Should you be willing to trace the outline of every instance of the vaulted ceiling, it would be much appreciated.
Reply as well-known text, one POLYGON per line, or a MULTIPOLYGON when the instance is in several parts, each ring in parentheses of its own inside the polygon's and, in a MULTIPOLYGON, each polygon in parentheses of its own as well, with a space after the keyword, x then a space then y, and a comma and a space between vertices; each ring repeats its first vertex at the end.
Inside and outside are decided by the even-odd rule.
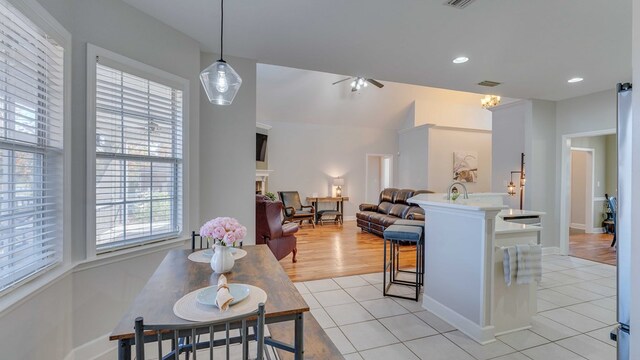
MULTIPOLYGON (((225 54, 253 59, 263 63, 332 73, 364 76, 383 80, 480 93, 491 93, 510 97, 559 100, 613 88, 617 82, 630 81, 631 74, 631 0, 477 0, 463 10, 443 5, 443 0, 236 0, 225 2, 225 54), (477 83, 484 80, 502 82, 500 86, 493 88, 480 87, 477 83), (469 57, 469 62, 457 66, 451 60, 462 55, 469 57), (582 77, 585 81, 575 84, 566 83, 572 77, 582 77)), ((201 43, 203 50, 217 52, 219 45, 219 0, 123 0, 131 5, 192 37, 201 43)))

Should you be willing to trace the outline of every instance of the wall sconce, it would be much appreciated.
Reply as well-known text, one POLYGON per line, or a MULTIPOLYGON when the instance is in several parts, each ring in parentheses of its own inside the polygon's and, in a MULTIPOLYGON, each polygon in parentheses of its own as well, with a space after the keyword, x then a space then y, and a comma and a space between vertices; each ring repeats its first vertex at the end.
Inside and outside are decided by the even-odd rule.
POLYGON ((513 174, 520 174, 520 183, 519 181, 520 189, 520 210, 524 209, 523 208, 523 204, 525 185, 526 181, 525 170, 524 164, 525 166, 524 157, 525 157, 524 153, 521 153, 521 166, 520 171, 511 171, 511 177, 509 185, 507 187, 509 196, 515 196, 516 192, 516 187, 513 181, 513 174))
POLYGON ((342 195, 342 186, 344 186, 344 178, 339 177, 333 179, 333 185, 336 186, 336 197, 341 197, 342 195))

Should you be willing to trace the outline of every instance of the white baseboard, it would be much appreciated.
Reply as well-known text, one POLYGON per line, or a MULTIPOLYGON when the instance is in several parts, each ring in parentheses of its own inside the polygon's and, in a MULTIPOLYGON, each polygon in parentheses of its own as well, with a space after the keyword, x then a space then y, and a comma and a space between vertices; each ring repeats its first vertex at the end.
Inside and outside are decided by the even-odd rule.
POLYGON ((344 216, 343 222, 344 221, 356 221, 356 216, 344 216))
POLYGON ((117 342, 109 341, 109 332, 97 338, 79 346, 71 350, 69 354, 63 360, 94 360, 100 358, 106 354, 117 350, 117 342))
POLYGON ((545 255, 556 255, 561 253, 559 247, 543 247, 542 250, 542 254, 545 255))
POLYGON ((447 322, 474 340, 482 345, 484 345, 495 341, 495 330, 494 326, 489 326, 483 327, 469 320, 443 304, 428 296, 424 295, 422 307, 426 309, 447 322))
POLYGON ((570 226, 570 228, 582 230, 585 230, 585 224, 573 223, 571 223, 570 226))
POLYGON ((600 227, 598 228, 592 228, 586 233, 596 234, 600 234, 604 233, 604 228, 600 227))

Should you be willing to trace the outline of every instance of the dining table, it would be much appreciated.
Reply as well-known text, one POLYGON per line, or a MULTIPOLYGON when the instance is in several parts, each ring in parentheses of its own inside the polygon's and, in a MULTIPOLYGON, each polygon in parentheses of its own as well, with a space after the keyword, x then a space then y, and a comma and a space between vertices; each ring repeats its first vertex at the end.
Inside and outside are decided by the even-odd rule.
MULTIPOLYGON (((208 263, 190 261, 187 256, 195 251, 183 249, 175 249, 169 251, 161 263, 125 313, 109 336, 110 341, 118 341, 118 359, 123 360, 130 360, 134 341, 134 322, 137 317, 143 317, 146 324, 180 325, 193 323, 175 316, 173 309, 175 303, 185 295, 196 290, 210 286, 217 285, 220 274, 214 273, 208 263)), ((304 349, 304 314, 309 311, 309 307, 270 250, 266 245, 246 245, 241 248, 247 252, 246 257, 236 260, 231 272, 225 274, 229 283, 238 283, 252 285, 260 288, 267 293, 267 300, 265 304, 265 324, 293 322, 293 344, 280 341, 271 337, 265 339, 265 344, 292 353, 295 360, 303 359, 304 349)))

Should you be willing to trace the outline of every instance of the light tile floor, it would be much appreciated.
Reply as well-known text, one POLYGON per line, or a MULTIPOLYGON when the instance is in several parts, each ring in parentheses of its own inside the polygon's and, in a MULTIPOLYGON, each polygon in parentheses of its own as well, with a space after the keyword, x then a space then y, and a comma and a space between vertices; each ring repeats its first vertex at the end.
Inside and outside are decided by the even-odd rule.
MULTIPOLYGON (((616 358, 615 343, 609 339, 609 333, 616 322, 616 277, 615 267, 577 258, 555 255, 543 256, 543 274, 538 293, 538 313, 533 319, 532 328, 498 337, 497 341, 483 346, 472 340, 441 319, 421 307, 422 302, 382 297, 382 273, 305 282, 295 284, 311 308, 311 312, 347 359, 375 359, 484 360, 488 359, 505 360, 545 360, 564 359, 612 360, 616 358)), ((394 291, 409 295, 413 289, 393 286, 394 291)))

